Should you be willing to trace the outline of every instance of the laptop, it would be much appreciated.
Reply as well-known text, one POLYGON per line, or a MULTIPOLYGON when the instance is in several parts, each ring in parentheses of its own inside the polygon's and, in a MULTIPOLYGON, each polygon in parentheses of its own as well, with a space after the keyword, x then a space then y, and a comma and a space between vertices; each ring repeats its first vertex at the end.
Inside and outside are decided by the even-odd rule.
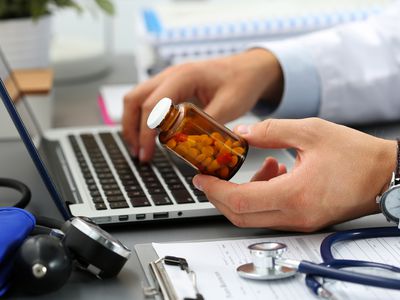
MULTIPOLYGON (((7 110, 19 133, 52 198, 65 219, 75 216, 87 216, 98 224, 104 224, 130 222, 142 222, 158 220, 206 217, 220 214, 201 191, 194 188, 191 181, 196 171, 158 144, 152 163, 143 164, 131 156, 121 135, 121 128, 108 126, 52 129, 43 131, 30 106, 21 93, 13 77, 4 55, 0 51, 0 92, 2 103, 7 110)), ((261 164, 266 156, 273 156, 290 167, 295 159, 286 150, 263 150, 251 148, 244 164, 231 181, 239 183, 248 181, 261 164)), ((252 123, 258 120, 254 115, 249 115, 229 125, 233 126, 237 123, 252 123)))

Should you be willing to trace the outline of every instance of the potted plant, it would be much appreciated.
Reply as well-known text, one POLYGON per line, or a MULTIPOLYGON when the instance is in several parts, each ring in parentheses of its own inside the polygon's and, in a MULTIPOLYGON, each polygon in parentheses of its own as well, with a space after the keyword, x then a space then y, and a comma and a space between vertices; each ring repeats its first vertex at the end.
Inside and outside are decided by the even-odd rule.
MULTIPOLYGON (((72 8, 80 12, 83 10, 83 4, 88 4, 88 0, 85 2, 77 0, 0 0, 0 46, 3 50, 13 68, 40 68, 49 66, 49 53, 51 34, 51 13, 58 9, 72 8)), ((94 4, 104 11, 109 14, 113 14, 114 10, 111 0, 92 0, 94 4)))

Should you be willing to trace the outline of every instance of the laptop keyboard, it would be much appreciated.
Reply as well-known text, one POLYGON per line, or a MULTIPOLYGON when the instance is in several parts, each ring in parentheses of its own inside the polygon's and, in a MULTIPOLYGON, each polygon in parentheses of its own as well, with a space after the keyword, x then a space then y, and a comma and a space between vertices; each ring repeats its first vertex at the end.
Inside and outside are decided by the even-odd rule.
POLYGON ((93 134, 81 134, 80 139, 84 148, 83 152, 80 146, 77 137, 70 135, 69 139, 86 183, 96 210, 117 209, 132 207, 156 206, 202 202, 208 202, 206 196, 192 185, 192 180, 196 172, 189 166, 178 158, 168 156, 157 147, 152 162, 145 164, 141 163, 135 158, 130 158, 132 165, 127 161, 120 147, 121 143, 125 147, 120 132, 117 137, 122 143, 117 142, 114 135, 109 132, 98 133, 98 138, 93 134), (190 188, 192 195, 181 179, 182 177, 190 188), (173 165, 179 170, 180 178, 173 165))

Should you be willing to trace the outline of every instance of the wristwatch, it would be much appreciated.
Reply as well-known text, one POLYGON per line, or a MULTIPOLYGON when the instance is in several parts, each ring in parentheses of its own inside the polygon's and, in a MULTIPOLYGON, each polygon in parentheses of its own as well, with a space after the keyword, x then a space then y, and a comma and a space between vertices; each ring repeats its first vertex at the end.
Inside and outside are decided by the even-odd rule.
POLYGON ((377 197, 377 201, 379 204, 381 210, 384 215, 389 222, 394 222, 399 225, 400 215, 400 141, 398 138, 397 143, 397 163, 395 172, 393 172, 391 181, 388 188, 382 195, 377 197))

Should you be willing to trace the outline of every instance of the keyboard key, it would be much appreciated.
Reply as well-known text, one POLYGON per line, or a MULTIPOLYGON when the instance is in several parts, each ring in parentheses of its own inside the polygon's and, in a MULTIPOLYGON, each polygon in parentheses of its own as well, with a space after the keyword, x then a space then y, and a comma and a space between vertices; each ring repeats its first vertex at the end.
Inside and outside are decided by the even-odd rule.
POLYGON ((156 187, 158 188, 154 188, 150 190, 149 189, 150 194, 165 194, 165 192, 164 188, 160 187, 156 187))
POLYGON ((162 187, 160 182, 158 180, 157 182, 153 182, 147 183, 146 184, 147 189, 151 190, 155 188, 160 188, 162 187))
POLYGON ((169 185, 168 184, 168 188, 171 190, 184 190, 185 188, 183 184, 181 183, 177 183, 169 185))
POLYGON ((85 177, 86 184, 89 185, 95 184, 95 182, 94 178, 90 176, 91 177, 85 177))
POLYGON ((100 183, 103 185, 108 184, 117 184, 114 178, 103 178, 105 179, 100 179, 100 183))
POLYGON ((121 180, 123 185, 126 187, 129 186, 134 186, 138 185, 138 183, 136 179, 127 179, 129 180, 124 179, 126 180, 121 180))
POLYGON ((158 206, 159 205, 168 205, 173 203, 167 194, 160 194, 158 195, 152 195, 152 197, 154 204, 158 206))
POLYGON ((181 181, 180 182, 179 178, 167 178, 169 179, 165 179, 165 181, 167 184, 167 185, 180 183, 181 181))
POLYGON ((97 185, 93 184, 92 185, 88 185, 89 192, 90 191, 97 191, 98 190, 97 185))
POLYGON ((97 190, 93 190, 95 191, 90 191, 90 195, 93 197, 96 197, 101 196, 100 192, 97 190))
POLYGON ((145 177, 143 178, 142 178, 146 185, 146 183, 149 183, 154 182, 158 182, 158 178, 154 177, 145 177))
POLYGON ((130 199, 132 206, 137 207, 149 206, 151 205, 147 198, 145 197, 137 197, 130 199))
POLYGON ((119 202, 112 202, 110 203, 110 207, 111 209, 115 209, 128 208, 129 206, 127 202, 126 201, 123 201, 119 202))
POLYGON ((108 190, 104 191, 104 193, 107 197, 114 196, 123 196, 121 191, 119 189, 117 190, 108 190))
POLYGON ((93 197, 92 199, 93 203, 104 203, 103 198, 101 197, 93 197))
POLYGON ((137 190, 139 191, 131 191, 127 193, 128 197, 131 198, 142 196, 145 196, 144 192, 141 190, 137 190))
POLYGON ((95 206, 96 210, 104 210, 108 208, 106 206, 105 203, 96 203, 95 206))
POLYGON ((195 202, 191 195, 189 194, 187 190, 175 190, 171 191, 175 199, 178 204, 190 203, 194 203, 195 202))
POLYGON ((194 186, 193 189, 192 189, 195 195, 198 196, 204 195, 204 193, 196 188, 194 186))
POLYGON ((107 197, 107 201, 111 203, 112 202, 118 202, 125 201, 125 199, 123 195, 119 195, 121 196, 111 196, 107 197))
POLYGON ((208 202, 208 200, 206 196, 204 195, 201 195, 197 196, 198 201, 201 202, 208 202))
POLYGON ((113 190, 119 190, 119 186, 116 184, 106 184, 102 185, 102 187, 104 191, 113 190))
POLYGON ((142 190, 140 186, 138 185, 128 185, 130 186, 125 186, 125 189, 127 192, 132 191, 140 191, 142 190))
POLYGON ((175 172, 168 172, 170 173, 166 173, 162 174, 163 179, 165 179, 178 178, 178 177, 175 172))

